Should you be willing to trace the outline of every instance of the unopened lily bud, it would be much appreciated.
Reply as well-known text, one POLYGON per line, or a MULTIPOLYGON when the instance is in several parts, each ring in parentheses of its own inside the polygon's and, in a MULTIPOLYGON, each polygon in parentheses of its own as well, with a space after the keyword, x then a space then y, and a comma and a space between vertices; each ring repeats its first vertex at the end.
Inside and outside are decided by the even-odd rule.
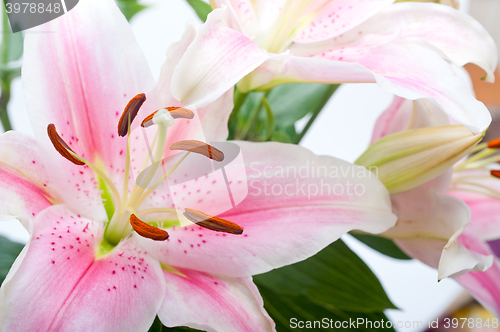
POLYGON ((355 163, 376 172, 380 180, 384 184, 391 194, 399 193, 413 189, 441 174, 470 152, 483 137, 484 133, 474 135, 462 125, 452 125, 437 127, 429 127, 400 132, 384 137, 371 145, 355 163))

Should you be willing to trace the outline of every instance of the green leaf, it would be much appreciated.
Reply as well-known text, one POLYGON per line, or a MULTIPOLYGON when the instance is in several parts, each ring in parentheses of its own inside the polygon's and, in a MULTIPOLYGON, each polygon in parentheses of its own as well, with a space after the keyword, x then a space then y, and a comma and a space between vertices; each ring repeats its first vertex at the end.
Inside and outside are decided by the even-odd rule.
POLYGON ((212 7, 207 3, 201 0, 186 0, 188 3, 194 10, 200 19, 204 22, 206 21, 208 14, 212 11, 212 7))
POLYGON ((148 332, 167 332, 165 331, 172 332, 187 332, 191 331, 192 332, 201 331, 203 330, 198 330, 187 327, 180 326, 178 327, 167 327, 162 324, 158 317, 157 315, 152 325, 149 329, 148 332))
POLYGON ((23 249, 24 245, 20 243, 14 242, 5 237, 0 236, 0 283, 3 282, 16 258, 23 249))
POLYGON ((154 321, 152 325, 149 329, 148 332, 162 332, 164 327, 160 320, 159 320, 158 316, 156 316, 154 321))
POLYGON ((142 5, 137 2, 137 0, 116 0, 118 6, 128 21, 130 21, 132 17, 138 13, 148 7, 143 5, 142 5))
POLYGON ((389 308, 396 308, 389 299, 377 278, 363 261, 339 239, 314 256, 304 261, 272 271, 262 275, 255 276, 254 281, 260 287, 271 289, 276 293, 287 296, 304 296, 315 304, 330 310, 336 309, 360 312, 380 312, 389 308))
POLYGON ((294 123, 309 113, 313 113, 323 108, 334 92, 338 85, 307 83, 290 83, 277 86, 271 90, 268 96, 269 103, 274 113, 276 121, 280 127, 286 127, 294 123))
POLYGON ((382 313, 366 313, 352 312, 333 309, 327 309, 314 303, 306 297, 302 296, 287 296, 279 295, 267 288, 261 287, 260 292, 264 299, 264 306, 276 324, 276 330, 280 332, 293 331, 328 331, 339 330, 362 331, 394 331, 394 328, 387 328, 387 324, 388 318, 382 313), (311 321, 311 327, 308 328, 307 321, 311 321), (376 328, 376 322, 383 324, 376 328), (356 321, 360 325, 353 325, 356 321), (316 326, 314 321, 319 321, 316 326), (303 322, 301 327, 299 322, 303 322))
POLYGON ((375 250, 390 257, 397 259, 405 260, 409 260, 413 258, 406 255, 392 240, 373 235, 367 234, 362 234, 350 233, 351 236, 375 250))

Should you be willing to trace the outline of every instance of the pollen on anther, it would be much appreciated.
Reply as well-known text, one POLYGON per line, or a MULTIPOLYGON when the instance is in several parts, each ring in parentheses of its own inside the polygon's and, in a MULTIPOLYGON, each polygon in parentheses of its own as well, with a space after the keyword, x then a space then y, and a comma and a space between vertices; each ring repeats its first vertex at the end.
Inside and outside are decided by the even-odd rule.
POLYGON ((238 225, 228 220, 212 216, 208 214, 198 210, 187 208, 185 208, 184 216, 191 221, 200 226, 204 228, 219 232, 234 234, 238 235, 243 233, 243 229, 238 225))
POLYGON ((495 138, 497 139, 494 139, 488 142, 487 145, 488 148, 500 148, 500 138, 495 138))
POLYGON ((143 237, 151 239, 157 241, 163 241, 168 239, 169 235, 166 231, 150 225, 142 221, 133 214, 132 214, 130 218, 130 223, 132 227, 137 233, 143 237))
POLYGON ((54 124, 49 124, 47 127, 47 133, 53 145, 56 150, 60 155, 68 160, 73 163, 80 166, 85 165, 85 163, 76 157, 75 158, 76 153, 71 149, 57 132, 56 128, 54 124))
POLYGON ((184 140, 182 141, 178 141, 169 146, 170 150, 178 150, 187 151, 203 155, 213 160, 220 162, 224 161, 224 153, 218 149, 206 143, 200 141, 194 140, 184 140))
POLYGON ((146 95, 143 93, 138 94, 131 99, 126 106, 119 120, 117 128, 118 130, 118 135, 122 137, 126 136, 128 133, 129 127, 133 121, 140 109, 143 104, 146 100, 146 95))

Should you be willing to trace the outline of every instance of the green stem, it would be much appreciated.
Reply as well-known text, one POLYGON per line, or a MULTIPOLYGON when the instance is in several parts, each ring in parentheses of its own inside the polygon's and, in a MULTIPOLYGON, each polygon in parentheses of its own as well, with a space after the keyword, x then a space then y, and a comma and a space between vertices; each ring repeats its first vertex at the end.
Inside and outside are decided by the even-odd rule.
POLYGON ((235 86, 234 96, 233 99, 234 105, 233 110, 229 118, 228 124, 229 128, 233 128, 235 122, 239 111, 245 100, 248 95, 248 93, 244 93, 240 92, 235 86))
POLYGON ((250 131, 253 128, 259 117, 262 109, 262 98, 259 103, 256 105, 252 111, 248 120, 245 124, 240 132, 235 133, 235 139, 238 140, 244 140, 247 138, 250 131))
MULTIPOLYGON (((11 80, 9 74, 6 70, 2 70, 0 76, 1 91, 0 102, 0 120, 5 131, 12 130, 12 128, 8 114, 7 110, 7 106, 10 100, 11 93, 10 92, 11 80)), ((9 23, 7 14, 5 9, 3 11, 2 23, 3 33, 3 38, 1 46, 1 63, 4 69, 8 62, 9 52, 9 48, 11 35, 9 23)))
MULTIPOLYGON (((314 121, 315 121, 317 117, 324 108, 325 104, 331 99, 329 98, 325 98, 321 105, 316 110, 311 117, 305 127, 302 131, 298 136, 294 143, 295 144, 299 144, 302 139, 310 128, 314 121)), ((330 88, 330 98, 339 86, 338 84, 332 84, 330 88)))
POLYGON ((5 83, 2 79, 2 90, 0 98, 0 120, 4 129, 4 131, 8 131, 13 129, 12 128, 8 114, 7 110, 7 106, 10 100, 10 81, 6 82, 5 83))

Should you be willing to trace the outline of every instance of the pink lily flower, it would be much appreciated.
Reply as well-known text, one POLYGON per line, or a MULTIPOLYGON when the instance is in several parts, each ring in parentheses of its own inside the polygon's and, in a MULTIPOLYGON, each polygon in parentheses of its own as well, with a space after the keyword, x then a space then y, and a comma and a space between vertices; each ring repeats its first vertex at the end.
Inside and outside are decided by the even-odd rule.
MULTIPOLYGON (((357 166, 331 157, 317 156, 301 147, 276 143, 263 144, 239 142, 250 189, 248 196, 236 207, 217 217, 204 218, 205 214, 184 207, 184 213, 197 224, 179 228, 173 196, 191 197, 199 189, 205 199, 218 203, 215 181, 191 185, 174 192, 166 186, 137 187, 134 180, 149 159, 143 136, 159 133, 154 148, 155 158, 168 156, 166 146, 181 148, 185 141, 200 134, 190 117, 198 116, 206 139, 223 141, 227 135, 227 120, 232 108, 231 91, 196 113, 185 109, 160 110, 152 117, 147 115, 160 107, 181 105, 168 94, 173 68, 194 38, 193 28, 188 30, 181 41, 171 47, 159 81, 156 85, 127 22, 112 0, 82 0, 72 11, 38 29, 54 33, 31 33, 26 36, 23 75, 25 97, 36 138, 15 132, 8 132, 0 136, 0 219, 18 218, 32 236, 11 269, 0 290, 0 326, 7 331, 147 331, 156 316, 167 326, 187 326, 214 331, 274 331, 274 323, 263 309, 263 301, 250 276, 308 258, 353 228, 373 233, 383 232, 395 224, 388 193, 384 186, 366 170, 341 173, 336 177, 318 175, 285 177, 283 171, 307 169, 312 166, 348 170, 357 166), (320 184, 323 188, 336 186, 336 193, 304 190, 320 184), (360 190, 355 194, 337 191, 349 185, 360 190), (146 129, 130 123, 136 112, 146 129), (143 95, 133 95, 149 90, 145 104, 143 95)), ((170 169, 182 176, 193 170, 181 162, 170 169)), ((221 156, 217 150, 203 143, 205 155, 216 160, 221 156)))
POLYGON ((482 26, 469 16, 450 7, 433 3, 406 2, 393 4, 394 0, 258 0, 211 0, 212 7, 217 8, 210 15, 174 72, 172 94, 183 103, 203 106, 217 98, 236 84, 240 92, 269 89, 279 84, 291 82, 321 82, 326 83, 377 82, 382 89, 408 99, 431 98, 449 115, 475 133, 484 131, 492 120, 487 109, 470 94, 465 83, 454 73, 453 66, 475 63, 486 71, 486 80, 491 81, 497 64, 497 51, 493 40, 482 26))
MULTIPOLYGON (((411 256, 438 270, 438 278, 453 277, 494 314, 500 316, 500 256, 499 252, 500 224, 498 213, 500 206, 500 180, 496 171, 491 171, 486 167, 500 158, 494 155, 500 145, 497 139, 488 143, 481 143, 473 150, 475 154, 460 162, 440 176, 415 189, 391 197, 395 213, 399 216, 395 227, 382 235, 393 239, 398 246, 411 256)), ((423 100, 411 101, 396 97, 391 105, 379 118, 374 130, 372 142, 392 133, 410 129, 447 125, 449 121, 448 117, 433 103, 423 100)))

